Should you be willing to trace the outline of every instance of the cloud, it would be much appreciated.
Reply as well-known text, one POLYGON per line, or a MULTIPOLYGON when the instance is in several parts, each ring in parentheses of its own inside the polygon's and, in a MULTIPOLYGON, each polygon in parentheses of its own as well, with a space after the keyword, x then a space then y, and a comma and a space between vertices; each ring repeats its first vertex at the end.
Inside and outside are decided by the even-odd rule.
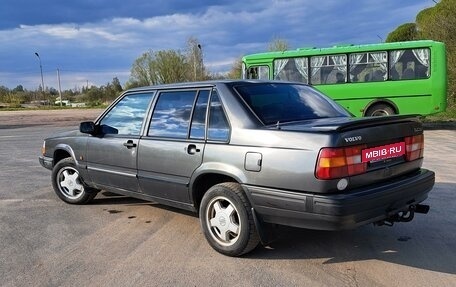
POLYGON ((128 78, 130 68, 135 59, 148 50, 185 49, 187 39, 192 36, 201 42, 205 64, 212 72, 227 72, 235 60, 246 54, 265 51, 270 41, 275 37, 286 39, 293 48, 311 46, 323 47, 343 43, 357 44, 377 42, 402 23, 413 21, 420 10, 433 4, 426 0, 406 0, 399 2, 395 0, 357 2, 336 0, 321 1, 317 0, 216 1, 200 0, 193 1, 175 0, 161 2, 141 0, 133 5, 120 0, 104 1, 77 0, 68 2, 41 0, 41 8, 47 13, 40 13, 26 5, 26 0, 3 0, 0 9, 0 85, 13 87, 19 83, 30 89, 35 89, 40 84, 38 59, 33 53, 38 52, 41 57, 46 86, 51 84, 57 68, 61 69, 64 80, 61 85, 65 88, 71 88, 88 79, 99 85, 105 84, 118 76, 123 84, 128 78), (10 8, 16 5, 23 8, 10 8))

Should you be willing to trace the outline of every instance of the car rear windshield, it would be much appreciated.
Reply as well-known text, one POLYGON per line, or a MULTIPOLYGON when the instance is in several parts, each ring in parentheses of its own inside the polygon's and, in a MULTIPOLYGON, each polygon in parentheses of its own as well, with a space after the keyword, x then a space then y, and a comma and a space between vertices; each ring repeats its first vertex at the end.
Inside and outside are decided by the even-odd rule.
POLYGON ((281 83, 256 83, 254 84, 236 86, 235 89, 250 108, 265 125, 287 122, 333 117, 346 117, 351 115, 333 101, 313 88, 305 85, 281 83))

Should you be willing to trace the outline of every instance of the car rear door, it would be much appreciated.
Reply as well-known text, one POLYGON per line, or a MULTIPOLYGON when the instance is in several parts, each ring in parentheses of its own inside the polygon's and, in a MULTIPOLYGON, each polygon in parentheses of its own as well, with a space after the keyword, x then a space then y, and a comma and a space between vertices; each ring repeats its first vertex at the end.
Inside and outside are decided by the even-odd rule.
POLYGON ((95 136, 89 136, 87 146, 87 156, 86 156, 88 172, 93 182, 102 188, 112 189, 119 189, 137 192, 139 191, 137 176, 137 156, 139 141, 145 119, 151 100, 153 96, 153 92, 144 93, 127 94, 114 105, 101 119, 98 123, 100 126, 100 132, 95 136))
POLYGON ((141 190, 148 195, 176 202, 189 203, 188 185, 192 174, 201 164, 205 146, 206 120, 207 108, 210 92, 209 88, 201 89, 167 90, 159 93, 146 135, 141 140, 138 155, 138 177, 141 190))

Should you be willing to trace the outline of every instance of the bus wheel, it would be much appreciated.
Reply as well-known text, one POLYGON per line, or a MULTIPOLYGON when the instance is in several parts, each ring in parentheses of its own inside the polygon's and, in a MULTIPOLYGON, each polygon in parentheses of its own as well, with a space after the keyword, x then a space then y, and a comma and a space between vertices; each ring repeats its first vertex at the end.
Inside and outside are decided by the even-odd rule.
POLYGON ((369 107, 365 115, 366 116, 370 117, 371 116, 385 116, 397 114, 396 113, 394 109, 391 105, 385 104, 374 104, 373 106, 369 107))

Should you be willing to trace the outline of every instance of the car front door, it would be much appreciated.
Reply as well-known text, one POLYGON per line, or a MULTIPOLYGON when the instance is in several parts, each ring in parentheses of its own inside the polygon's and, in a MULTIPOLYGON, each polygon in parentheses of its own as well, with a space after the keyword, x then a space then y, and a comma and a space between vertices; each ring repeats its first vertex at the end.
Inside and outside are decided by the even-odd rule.
POLYGON ((138 93, 136 94, 127 94, 110 109, 102 118, 98 123, 100 131, 94 136, 89 137, 87 145, 87 156, 86 156, 88 172, 93 182, 102 188, 111 189, 120 189, 129 191, 138 192, 139 188, 137 178, 137 155, 140 137, 143 125, 153 94, 154 93, 138 93))
POLYGON ((141 146, 138 152, 138 177, 141 189, 145 194, 174 202, 189 203, 188 185, 192 174, 201 164, 205 145, 206 121, 207 107, 210 93, 209 89, 192 89, 186 90, 163 91, 158 96, 146 136, 141 139, 141 146))

